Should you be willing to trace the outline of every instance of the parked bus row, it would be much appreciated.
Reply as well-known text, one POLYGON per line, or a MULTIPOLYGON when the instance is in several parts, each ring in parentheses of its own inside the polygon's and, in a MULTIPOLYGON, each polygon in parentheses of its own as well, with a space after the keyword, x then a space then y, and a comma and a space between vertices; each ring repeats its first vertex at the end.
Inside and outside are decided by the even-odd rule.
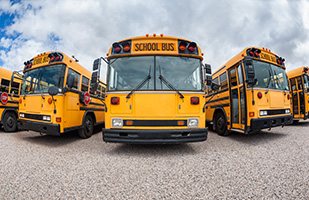
POLYGON ((284 59, 267 49, 255 47, 248 47, 235 56, 212 74, 210 65, 203 63, 203 54, 199 46, 194 42, 186 39, 155 34, 147 36, 134 37, 119 41, 112 44, 106 58, 101 57, 95 60, 92 73, 80 65, 76 59, 71 58, 59 51, 54 51, 40 54, 24 63, 23 76, 1 68, 1 121, 5 131, 15 131, 18 123, 18 127, 23 130, 31 130, 50 135, 57 135, 77 129, 80 137, 87 138, 91 136, 95 125, 103 125, 103 140, 107 142, 136 143, 178 143, 203 141, 207 139, 208 129, 208 124, 212 124, 215 131, 220 135, 228 135, 232 130, 246 134, 278 126, 284 126, 301 119, 307 119, 309 115, 308 66, 293 70, 287 74, 284 59), (100 71, 104 60, 106 64, 106 84, 100 79, 100 71))

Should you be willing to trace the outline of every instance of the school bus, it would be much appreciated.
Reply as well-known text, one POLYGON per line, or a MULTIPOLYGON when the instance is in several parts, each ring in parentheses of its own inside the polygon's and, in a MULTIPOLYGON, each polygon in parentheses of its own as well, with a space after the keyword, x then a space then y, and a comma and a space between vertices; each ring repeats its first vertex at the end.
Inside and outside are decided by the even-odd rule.
POLYGON ((203 57, 200 48, 195 42, 180 38, 155 34, 154 35, 139 36, 130 38, 115 42, 109 50, 107 60, 108 61, 106 102, 107 108, 105 126, 103 130, 103 140, 107 142, 130 143, 179 143, 205 141, 207 137, 208 130, 205 126, 205 110, 203 110, 204 94, 203 79, 206 72, 210 70, 210 65, 206 66, 202 64, 203 57))
POLYGON ((286 125, 292 123, 292 116, 290 110, 290 101, 289 86, 285 68, 284 58, 280 57, 269 50, 264 48, 252 47, 247 47, 212 74, 213 86, 207 88, 207 93, 205 106, 207 110, 206 115, 206 121, 213 124, 213 129, 220 135, 227 135, 234 131, 246 134, 256 132, 262 129, 286 125))
POLYGON ((6 132, 13 132, 17 130, 18 108, 18 103, 19 97, 22 78, 22 75, 17 72, 13 72, 4 68, 0 67, 1 90, 0 93, 0 120, 3 127, 6 132))
POLYGON ((105 85, 101 82, 100 84, 98 78, 85 68, 81 66, 76 58, 72 59, 60 51, 53 51, 43 53, 24 63, 25 65, 23 72, 24 74, 19 102, 19 125, 22 130, 30 130, 35 131, 49 135, 53 135, 58 136, 65 132, 77 130, 81 138, 89 138, 93 133, 94 125, 104 125, 104 113, 106 107, 104 101, 105 85))
POLYGON ((308 119, 309 115, 309 75, 309 68, 305 66, 292 70, 288 72, 287 73, 290 84, 290 91, 292 95, 291 102, 291 107, 293 118, 294 123, 296 123, 301 119, 305 120, 308 119))

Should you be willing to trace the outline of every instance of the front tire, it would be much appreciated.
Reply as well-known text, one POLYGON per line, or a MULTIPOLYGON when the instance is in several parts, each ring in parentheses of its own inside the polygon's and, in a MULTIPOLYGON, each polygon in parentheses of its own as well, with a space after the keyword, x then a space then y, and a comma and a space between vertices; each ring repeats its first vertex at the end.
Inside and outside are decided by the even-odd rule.
POLYGON ((215 125, 215 131, 219 134, 217 135, 225 136, 229 135, 230 132, 227 129, 227 121, 223 113, 219 112, 215 117, 214 121, 215 125))
POLYGON ((3 127, 6 132, 15 132, 17 129, 17 118, 15 114, 16 113, 11 112, 7 112, 7 114, 6 112, 3 118, 3 127))
POLYGON ((93 135, 94 126, 94 122, 93 118, 89 115, 86 115, 85 120, 84 118, 83 126, 82 128, 78 130, 79 136, 84 139, 91 137, 92 133, 93 135))

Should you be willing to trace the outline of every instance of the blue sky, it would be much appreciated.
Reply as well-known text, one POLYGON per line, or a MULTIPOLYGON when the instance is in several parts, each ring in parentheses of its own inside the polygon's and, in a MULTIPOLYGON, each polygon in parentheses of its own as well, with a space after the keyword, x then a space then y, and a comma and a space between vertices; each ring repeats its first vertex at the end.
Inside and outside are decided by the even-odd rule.
POLYGON ((219 0, 208 1, 192 0, 146 0, 105 0, 101 1, 93 0, 22 0, 16 1, 0 0, 0 66, 13 70, 22 70, 23 62, 30 59, 40 53, 53 50, 60 50, 70 56, 75 55, 82 65, 90 70, 94 59, 101 56, 105 56, 109 48, 113 42, 130 37, 154 33, 181 37, 195 41, 202 49, 205 55, 204 62, 212 65, 214 71, 247 46, 255 46, 268 48, 280 56, 286 59, 287 70, 302 66, 308 66, 309 46, 309 0, 303 0, 219 0))

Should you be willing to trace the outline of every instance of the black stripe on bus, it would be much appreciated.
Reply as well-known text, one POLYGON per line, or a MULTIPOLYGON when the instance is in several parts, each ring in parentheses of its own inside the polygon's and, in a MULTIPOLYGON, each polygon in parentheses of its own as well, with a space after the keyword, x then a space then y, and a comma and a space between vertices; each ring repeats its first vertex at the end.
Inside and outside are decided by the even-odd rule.
POLYGON ((229 105, 229 103, 225 104, 223 104, 211 106, 210 108, 224 107, 228 107, 229 105))
POLYGON ((216 102, 226 100, 230 99, 229 98, 229 96, 225 96, 227 97, 224 97, 210 101, 207 103, 207 104, 216 102))
POLYGON ((0 108, 5 108, 18 109, 18 107, 10 106, 0 106, 0 108))
POLYGON ((94 111, 105 111, 105 109, 92 108, 84 107, 80 107, 80 110, 85 110, 89 111, 87 110, 94 111))
POLYGON ((210 97, 214 95, 222 93, 228 91, 228 88, 226 88, 224 89, 219 91, 212 94, 207 95, 206 98, 210 97))
POLYGON ((8 103, 19 104, 19 102, 17 101, 8 101, 8 103))
POLYGON ((90 102, 89 104, 91 105, 104 106, 106 105, 103 104, 90 102))

